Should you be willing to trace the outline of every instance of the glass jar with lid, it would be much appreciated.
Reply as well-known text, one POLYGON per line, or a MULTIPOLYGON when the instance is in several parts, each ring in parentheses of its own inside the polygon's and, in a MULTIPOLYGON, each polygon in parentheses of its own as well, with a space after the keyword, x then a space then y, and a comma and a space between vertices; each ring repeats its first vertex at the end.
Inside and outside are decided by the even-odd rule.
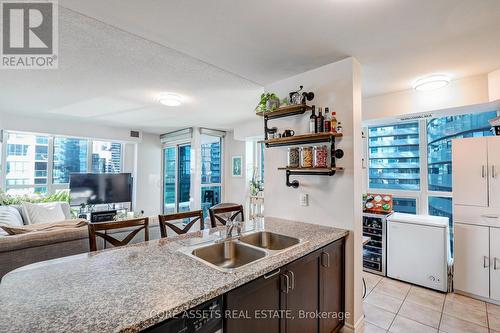
POLYGON ((323 145, 324 146, 314 146, 313 151, 313 167, 316 168, 327 168, 327 161, 328 151, 327 146, 323 145))
POLYGON ((300 164, 299 148, 295 147, 290 147, 289 149, 288 147, 287 166, 287 167, 292 168, 298 168, 300 164))
POLYGON ((313 167, 313 148, 311 147, 302 147, 300 151, 300 167, 303 168, 309 168, 313 167))

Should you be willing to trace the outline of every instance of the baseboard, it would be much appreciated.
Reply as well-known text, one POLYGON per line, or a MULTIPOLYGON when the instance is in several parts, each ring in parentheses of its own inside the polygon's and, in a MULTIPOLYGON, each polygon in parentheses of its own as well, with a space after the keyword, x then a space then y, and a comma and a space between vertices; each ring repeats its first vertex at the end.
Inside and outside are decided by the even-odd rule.
POLYGON ((364 320, 364 315, 353 325, 346 323, 340 331, 342 333, 359 333, 364 332, 365 321, 364 320))
POLYGON ((454 290, 454 293, 459 294, 465 296, 483 301, 489 303, 500 305, 500 301, 495 300, 490 298, 487 298, 473 294, 465 292, 458 290, 454 290))

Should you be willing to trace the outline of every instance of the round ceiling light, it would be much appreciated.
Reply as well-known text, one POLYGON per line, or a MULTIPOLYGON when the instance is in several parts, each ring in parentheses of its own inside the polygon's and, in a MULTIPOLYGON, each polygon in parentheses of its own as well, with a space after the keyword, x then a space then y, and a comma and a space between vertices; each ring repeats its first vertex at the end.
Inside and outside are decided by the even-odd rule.
POLYGON ((181 96, 173 93, 163 93, 159 95, 158 100, 162 105, 169 106, 179 106, 182 104, 183 100, 181 96))
POLYGON ((419 79, 414 83, 413 88, 418 91, 429 91, 436 90, 442 88, 446 86, 450 83, 450 79, 448 76, 440 74, 435 74, 419 79))

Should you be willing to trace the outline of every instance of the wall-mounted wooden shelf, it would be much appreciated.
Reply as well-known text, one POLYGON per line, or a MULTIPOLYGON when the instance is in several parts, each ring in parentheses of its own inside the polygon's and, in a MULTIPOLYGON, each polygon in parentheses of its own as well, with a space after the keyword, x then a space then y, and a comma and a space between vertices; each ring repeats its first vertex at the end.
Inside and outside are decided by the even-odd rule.
POLYGON ((332 143, 336 137, 342 137, 342 133, 328 132, 318 133, 299 135, 288 137, 277 138, 265 140, 266 147, 276 147, 281 146, 296 145, 318 143, 325 142, 332 143))
POLYGON ((290 105, 282 107, 279 108, 273 111, 267 112, 261 112, 255 113, 259 116, 263 117, 267 117, 267 119, 273 119, 290 116, 302 114, 306 112, 307 110, 311 110, 313 108, 312 107, 305 104, 300 104, 298 105, 290 105))

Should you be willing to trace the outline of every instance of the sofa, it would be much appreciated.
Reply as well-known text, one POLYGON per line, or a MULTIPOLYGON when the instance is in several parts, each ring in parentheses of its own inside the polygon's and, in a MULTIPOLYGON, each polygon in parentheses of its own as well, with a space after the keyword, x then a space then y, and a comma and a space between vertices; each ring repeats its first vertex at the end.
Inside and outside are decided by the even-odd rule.
MULTIPOLYGON (((9 235, 0 228, 0 278, 10 271, 23 266, 33 263, 77 254, 89 252, 88 227, 80 227, 61 230, 36 231, 23 234, 13 235, 9 235)), ((22 206, 13 206, 0 206, 0 216, 3 223, 12 225, 29 224, 28 217, 22 206)), ((160 239, 160 234, 158 222, 157 216, 149 218, 149 240, 160 239)), ((71 219, 70 207, 68 203, 60 203, 65 217, 67 220, 71 219)), ((127 230, 122 230, 109 233, 114 237, 120 239, 124 238, 128 234, 127 230)), ((143 232, 137 234, 131 242, 134 243, 143 241, 143 232)), ((103 250, 104 246, 102 239, 98 238, 98 248, 103 250)))

